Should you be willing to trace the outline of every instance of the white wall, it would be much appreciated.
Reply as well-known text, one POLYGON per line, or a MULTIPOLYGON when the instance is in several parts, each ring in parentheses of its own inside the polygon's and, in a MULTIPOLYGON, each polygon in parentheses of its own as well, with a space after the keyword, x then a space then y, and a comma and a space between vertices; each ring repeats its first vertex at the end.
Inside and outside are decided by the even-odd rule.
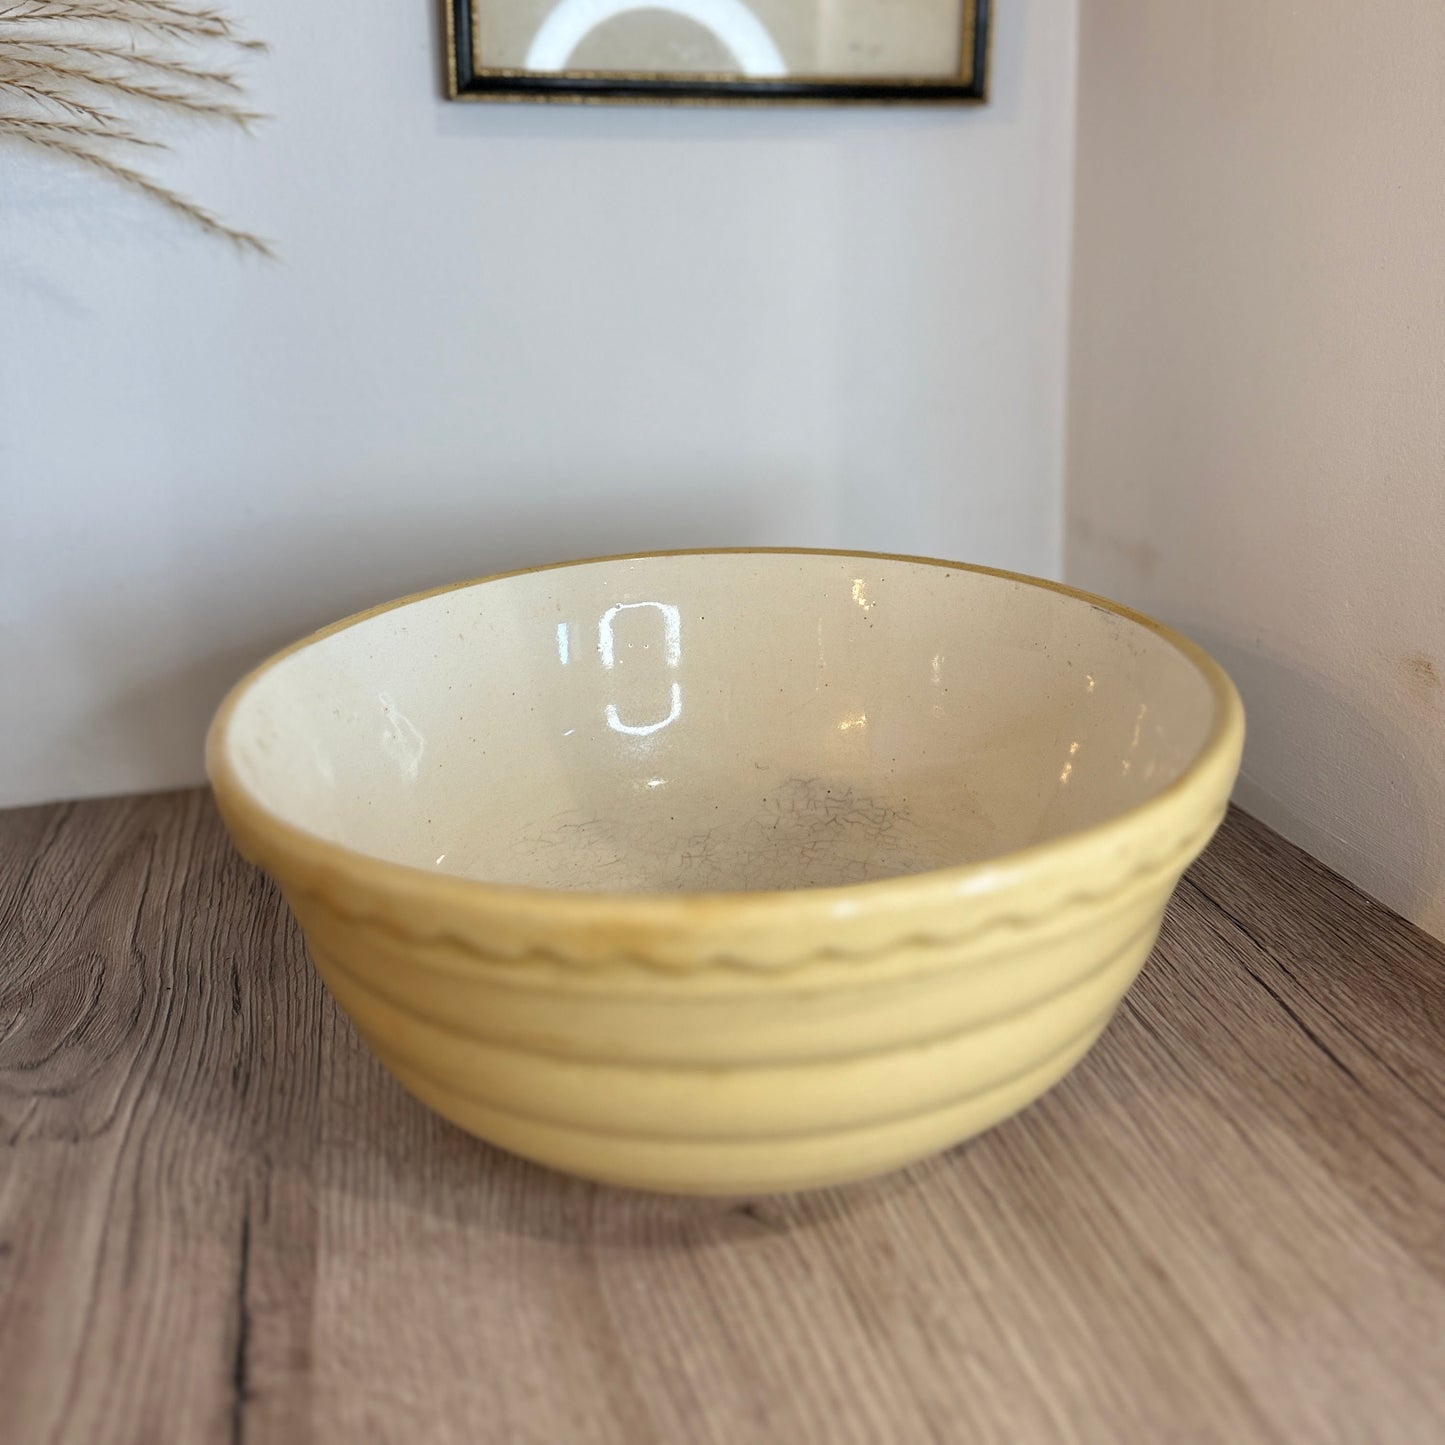
POLYGON ((1229 667, 1245 694, 1250 730, 1240 802, 1437 935, 1445 936, 1445 94, 1445 8, 1436 0, 1362 6, 1354 0, 1221 0, 1167 6, 1146 0, 1085 0, 1081 23, 1079 148, 1069 444, 1067 573, 1073 581, 1126 598, 1190 631, 1229 667))
POLYGON ((364 604, 439 581, 541 560, 667 545, 794 543, 935 552, 1047 573, 1058 570, 1075 5, 1019 0, 998 7, 991 105, 974 111, 621 109, 463 106, 441 102, 433 0, 236 0, 231 9, 274 48, 252 71, 259 104, 276 118, 255 140, 192 132, 164 174, 185 191, 278 242, 281 264, 247 263, 91 177, 9 150, 0 159, 0 803, 193 782, 204 723, 229 680, 275 644, 364 604))

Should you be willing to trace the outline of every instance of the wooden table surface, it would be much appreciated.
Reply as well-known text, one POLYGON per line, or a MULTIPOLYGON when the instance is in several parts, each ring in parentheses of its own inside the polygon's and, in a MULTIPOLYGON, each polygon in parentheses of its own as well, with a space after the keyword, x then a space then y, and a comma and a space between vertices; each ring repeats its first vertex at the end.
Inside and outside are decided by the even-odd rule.
POLYGON ((978 1140, 885 1181, 804 1196, 702 1202, 631 1194, 570 1180, 493 1151, 427 1113, 376 1066, 325 993, 273 888, 231 852, 206 794, 189 792, 0 813, 0 1438, 6 1441, 620 1441, 1445 1441, 1445 951, 1246 816, 1236 814, 1178 892, 1154 956, 1106 1036, 1069 1079, 1033 1108, 978 1140))

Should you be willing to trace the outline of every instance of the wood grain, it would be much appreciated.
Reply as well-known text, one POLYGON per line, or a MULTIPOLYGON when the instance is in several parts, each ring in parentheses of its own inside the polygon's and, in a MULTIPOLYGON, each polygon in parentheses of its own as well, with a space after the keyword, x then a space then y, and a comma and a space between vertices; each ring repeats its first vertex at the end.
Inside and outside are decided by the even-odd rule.
POLYGON ((801 1197, 709 1203, 632 1195, 565 1179, 490 1150, 426 1113, 373 1064, 316 979, 275 890, 232 854, 205 794, 193 792, 14 811, 0 816, 0 1431, 4 1441, 727 1441, 1439 1441, 1445 1425, 1445 951, 1244 815, 1236 814, 1178 892, 1155 955, 1107 1036, 1067 1081, 1033 1109, 975 1142, 887 1181, 801 1197))

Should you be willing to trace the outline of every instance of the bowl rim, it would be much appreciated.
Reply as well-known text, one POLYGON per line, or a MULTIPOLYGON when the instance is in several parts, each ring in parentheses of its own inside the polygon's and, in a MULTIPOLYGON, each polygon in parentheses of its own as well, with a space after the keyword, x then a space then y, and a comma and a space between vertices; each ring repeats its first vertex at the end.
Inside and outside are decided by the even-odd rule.
POLYGON ((1103 596, 1045 578, 989 566, 902 553, 826 548, 742 546, 655 550, 575 559, 487 574, 418 591, 363 609, 303 636, 265 658, 233 684, 213 716, 205 740, 205 768, 222 816, 244 855, 284 880, 290 871, 379 891, 390 899, 434 908, 483 907, 490 913, 553 918, 568 925, 683 925, 712 922, 765 927, 786 912, 791 923, 802 908, 834 919, 879 910, 891 913, 945 897, 964 898, 1039 877, 1081 853, 1095 856, 1128 852, 1130 840, 1177 816, 1181 801, 1195 794, 1201 803, 1232 787, 1244 743, 1244 709, 1236 688, 1225 669, 1198 644, 1152 617, 1103 596), (512 578, 592 565, 684 557, 766 555, 889 561, 966 572, 1023 584, 1076 600, 1146 629, 1181 653, 1203 676, 1214 702, 1213 724, 1195 755, 1176 778, 1156 794, 1093 823, 1024 847, 966 862, 864 882, 797 889, 676 892, 566 890, 454 875, 378 857, 293 824, 261 803, 243 781, 229 753, 228 728, 244 696, 273 668, 311 645, 394 610, 446 594, 512 578))

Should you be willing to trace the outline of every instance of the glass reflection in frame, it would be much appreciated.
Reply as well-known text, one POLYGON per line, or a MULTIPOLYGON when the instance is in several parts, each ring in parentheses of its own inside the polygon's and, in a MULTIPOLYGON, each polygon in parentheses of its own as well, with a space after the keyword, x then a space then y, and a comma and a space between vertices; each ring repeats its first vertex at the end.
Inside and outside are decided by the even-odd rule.
POLYGON ((762 99, 771 89, 782 98, 866 98, 894 87, 927 89, 930 99, 981 99, 986 0, 456 0, 454 27, 455 92, 462 95, 529 86, 540 99, 549 88, 585 84, 595 98, 644 92, 650 82, 671 91, 722 92, 742 87, 762 99))

